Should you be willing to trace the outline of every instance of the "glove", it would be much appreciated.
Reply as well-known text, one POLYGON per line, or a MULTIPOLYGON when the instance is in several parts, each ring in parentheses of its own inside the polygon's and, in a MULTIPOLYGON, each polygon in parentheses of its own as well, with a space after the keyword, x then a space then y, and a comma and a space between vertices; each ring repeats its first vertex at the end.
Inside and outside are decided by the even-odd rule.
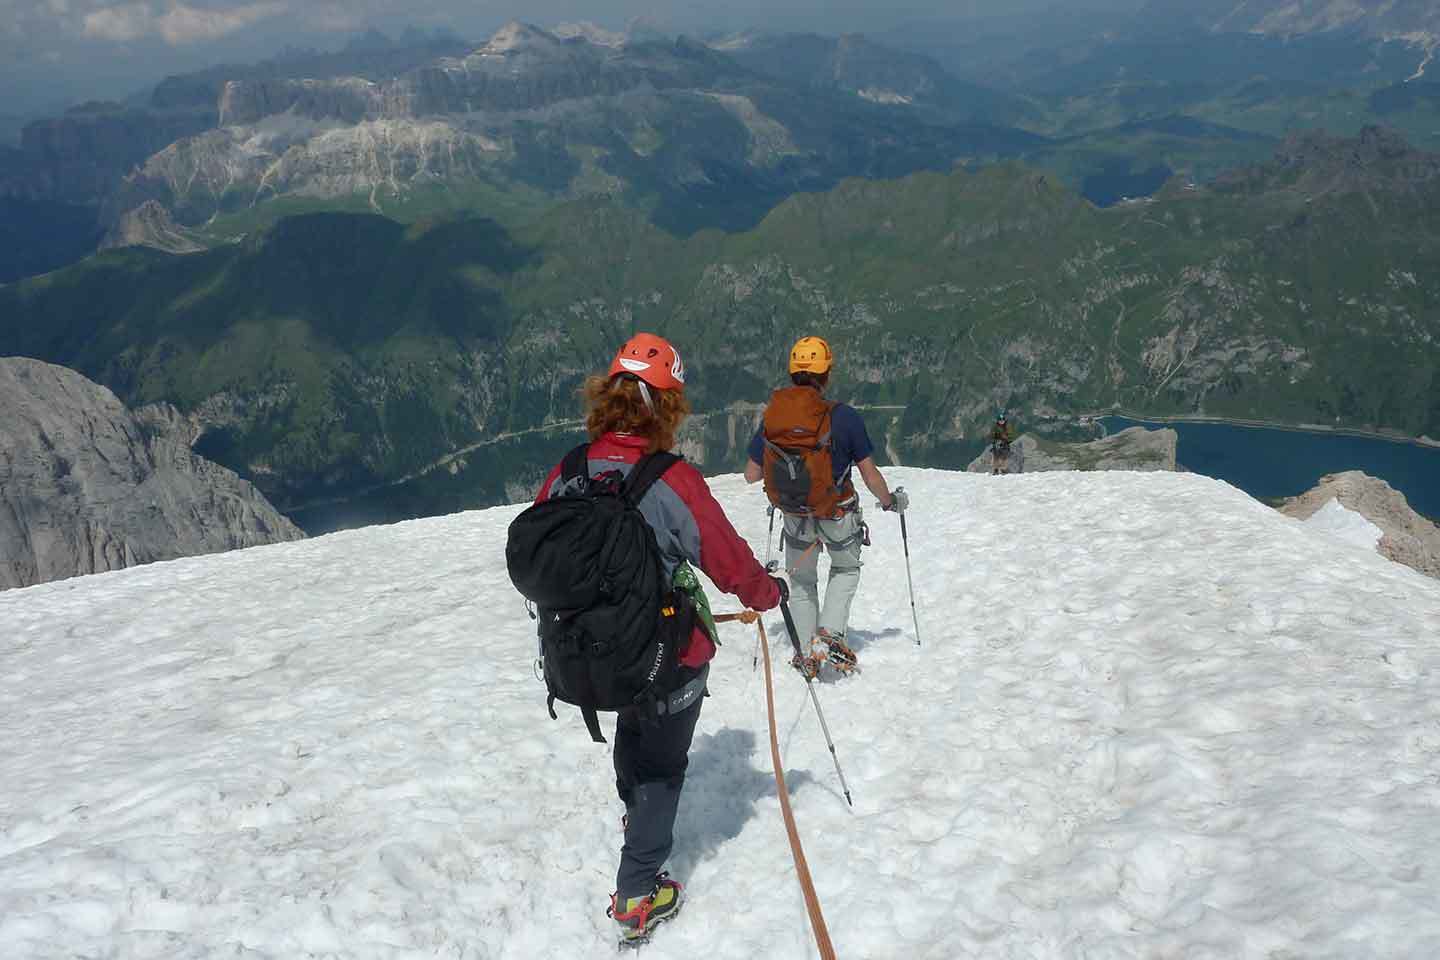
POLYGON ((770 578, 775 584, 779 592, 781 603, 788 603, 789 595, 788 584, 782 577, 772 576, 770 578))
POLYGON ((889 512, 903 513, 908 509, 909 499, 903 488, 896 488, 892 493, 892 500, 888 506, 882 506, 882 510, 889 512))

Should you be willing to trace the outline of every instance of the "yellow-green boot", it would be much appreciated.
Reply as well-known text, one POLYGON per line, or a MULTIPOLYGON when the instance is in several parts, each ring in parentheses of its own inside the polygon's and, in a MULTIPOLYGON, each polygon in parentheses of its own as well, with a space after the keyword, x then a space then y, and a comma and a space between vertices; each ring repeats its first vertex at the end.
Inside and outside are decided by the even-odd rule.
POLYGON ((622 904, 617 893, 612 895, 610 908, 606 912, 620 927, 620 946, 638 945, 648 940, 654 926, 677 915, 683 902, 683 888, 680 883, 669 878, 668 873, 662 872, 656 876, 654 889, 650 894, 642 897, 628 897, 622 904))

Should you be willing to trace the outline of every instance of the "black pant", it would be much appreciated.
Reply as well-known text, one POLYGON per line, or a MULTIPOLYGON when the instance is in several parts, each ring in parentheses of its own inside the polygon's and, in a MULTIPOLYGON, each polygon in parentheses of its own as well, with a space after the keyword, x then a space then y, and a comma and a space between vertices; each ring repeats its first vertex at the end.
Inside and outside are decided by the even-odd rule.
MULTIPOLYGON (((613 752, 617 790, 627 809, 627 824, 615 886, 620 900, 649 895, 654 887, 654 877, 670 854, 673 844, 673 828, 688 761, 688 755, 703 699, 698 697, 691 706, 677 714, 651 718, 632 712, 622 712, 617 722, 613 752)), ((686 671, 682 684, 696 675, 695 671, 686 671)))

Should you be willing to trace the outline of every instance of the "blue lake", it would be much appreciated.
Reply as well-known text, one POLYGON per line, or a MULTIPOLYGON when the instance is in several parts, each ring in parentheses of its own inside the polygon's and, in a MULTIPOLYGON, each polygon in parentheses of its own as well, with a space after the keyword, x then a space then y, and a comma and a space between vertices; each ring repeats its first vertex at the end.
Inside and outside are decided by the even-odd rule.
POLYGON ((1190 471, 1226 481, 1257 498, 1293 497, 1314 487, 1322 475, 1355 469, 1384 480, 1403 494, 1414 509, 1430 518, 1440 518, 1440 448, 1370 437, 1209 422, 1154 422, 1111 416, 1101 420, 1108 434, 1137 425, 1153 429, 1168 427, 1178 431, 1178 462, 1190 471))

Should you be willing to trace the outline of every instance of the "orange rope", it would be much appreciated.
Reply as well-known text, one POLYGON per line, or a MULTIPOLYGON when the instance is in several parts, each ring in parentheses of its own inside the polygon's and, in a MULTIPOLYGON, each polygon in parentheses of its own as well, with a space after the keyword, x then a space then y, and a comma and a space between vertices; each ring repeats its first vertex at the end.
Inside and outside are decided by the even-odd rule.
MULTIPOLYGON (((793 857, 815 938, 822 960, 835 960, 835 955, 797 831, 789 800, 777 739, 772 677, 768 640, 763 623, 753 611, 746 611, 757 624, 765 666, 766 691, 772 758, 779 799, 793 857)), ((743 620, 744 613, 726 618, 743 620)))
POLYGON ((795 565, 787 569, 787 572, 793 575, 805 561, 808 556, 821 544, 818 538, 809 545, 796 561, 795 565))

